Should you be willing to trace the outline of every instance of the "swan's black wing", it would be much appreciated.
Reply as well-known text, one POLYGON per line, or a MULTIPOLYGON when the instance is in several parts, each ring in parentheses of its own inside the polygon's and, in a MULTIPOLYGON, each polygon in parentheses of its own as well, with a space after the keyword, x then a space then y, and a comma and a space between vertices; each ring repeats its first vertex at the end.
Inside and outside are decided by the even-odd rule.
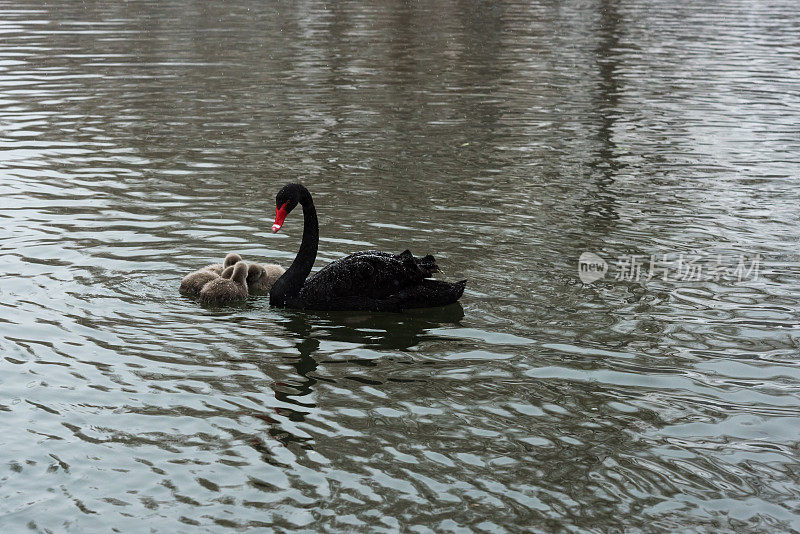
POLYGON ((354 253, 339 261, 348 260, 346 259, 367 256, 378 256, 390 258, 406 258, 410 256, 422 271, 425 278, 429 278, 435 273, 441 272, 434 257, 429 254, 421 258, 414 257, 408 249, 399 254, 393 254, 388 252, 369 250, 354 253))
POLYGON ((367 302, 386 300, 393 296, 418 285, 438 269, 432 256, 417 259, 407 250, 400 254, 372 251, 358 252, 333 262, 308 279, 303 286, 299 296, 300 300, 318 309, 329 309, 339 306, 342 301, 354 302, 360 300, 367 302))

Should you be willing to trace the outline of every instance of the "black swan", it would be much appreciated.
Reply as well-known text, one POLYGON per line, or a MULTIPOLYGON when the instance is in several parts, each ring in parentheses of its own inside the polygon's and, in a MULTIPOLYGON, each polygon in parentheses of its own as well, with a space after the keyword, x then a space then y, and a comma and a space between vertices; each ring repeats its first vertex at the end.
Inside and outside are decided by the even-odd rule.
POLYGON ((250 294, 268 294, 276 281, 285 273, 285 269, 278 265, 274 264, 264 264, 250 263, 248 267, 247 283, 250 294))
POLYGON ((248 266, 245 262, 241 261, 235 264, 235 266, 226 268, 223 272, 221 276, 206 283, 200 292, 199 299, 201 304, 209 306, 222 306, 242 302, 248 298, 248 290, 246 280, 248 272, 248 266))
POLYGON ((303 207, 304 231, 299 252, 290 267, 275 283, 270 292, 270 302, 272 306, 314 310, 359 310, 396 312, 406 309, 444 306, 455 302, 462 296, 467 280, 452 283, 430 279, 439 270, 432 255, 417 259, 407 250, 399 254, 374 251, 357 252, 331 263, 309 278, 318 250, 319 228, 315 207, 310 193, 302 184, 287 184, 276 195, 276 214, 272 232, 278 232, 287 216, 299 203, 303 207))
POLYGON ((234 265, 242 259, 237 253, 230 253, 225 258, 223 264, 212 264, 190 274, 183 278, 180 285, 179 291, 185 294, 195 296, 199 294, 205 284, 219 277, 224 269, 234 265))

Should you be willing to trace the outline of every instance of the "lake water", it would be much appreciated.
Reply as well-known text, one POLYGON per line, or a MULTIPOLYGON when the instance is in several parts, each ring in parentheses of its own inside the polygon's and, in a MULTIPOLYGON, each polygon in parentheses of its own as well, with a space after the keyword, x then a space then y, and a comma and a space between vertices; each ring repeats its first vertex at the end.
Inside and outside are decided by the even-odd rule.
POLYGON ((510 532, 800 531, 800 271, 797 248, 800 219, 800 9, 796 1, 723 1, 345 2, 0 0, 0 418, 0 522, 5 532, 178 532, 251 530, 353 532, 510 532), (177 292, 182 275, 235 251, 252 260, 291 264, 303 230, 300 210, 290 215, 281 234, 271 234, 275 192, 291 180, 305 183, 315 196, 322 234, 316 267, 360 249, 434 253, 448 280, 470 279, 461 306, 401 314, 318 314, 270 309, 267 296, 237 308, 205 309, 177 292), (586 285, 579 280, 578 258, 589 251, 607 263, 606 277, 586 285))

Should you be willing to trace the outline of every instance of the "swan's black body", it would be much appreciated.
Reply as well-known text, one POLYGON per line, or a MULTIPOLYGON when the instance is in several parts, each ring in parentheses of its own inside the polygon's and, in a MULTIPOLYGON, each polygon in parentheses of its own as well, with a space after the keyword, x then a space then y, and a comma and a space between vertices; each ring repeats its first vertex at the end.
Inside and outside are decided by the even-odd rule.
MULTIPOLYGON (((307 189, 299 184, 290 184, 281 189, 276 198, 276 213, 282 210, 282 218, 298 204, 302 205, 304 216, 304 231, 300 249, 291 266, 274 285, 270 293, 270 302, 272 306, 317 310, 347 310, 400 311, 406 309, 442 306, 456 302, 462 296, 467 280, 454 283, 432 280, 431 275, 439 270, 432 255, 417 259, 407 250, 399 254, 374 251, 358 252, 331 263, 308 279, 317 254, 319 231, 315 207, 307 189)), ((283 219, 277 217, 273 232, 279 229, 283 219)))

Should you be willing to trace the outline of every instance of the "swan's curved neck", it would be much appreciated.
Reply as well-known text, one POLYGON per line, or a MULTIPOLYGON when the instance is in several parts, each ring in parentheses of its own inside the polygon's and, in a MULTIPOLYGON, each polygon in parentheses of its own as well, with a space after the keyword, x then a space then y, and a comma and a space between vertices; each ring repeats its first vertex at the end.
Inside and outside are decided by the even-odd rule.
POLYGON ((299 293, 314 264, 318 250, 319 232, 318 220, 314 204, 310 194, 306 189, 302 188, 299 202, 303 208, 304 222, 304 229, 300 248, 292 264, 275 284, 270 294, 270 300, 272 305, 285 306, 288 299, 296 297, 299 293))

